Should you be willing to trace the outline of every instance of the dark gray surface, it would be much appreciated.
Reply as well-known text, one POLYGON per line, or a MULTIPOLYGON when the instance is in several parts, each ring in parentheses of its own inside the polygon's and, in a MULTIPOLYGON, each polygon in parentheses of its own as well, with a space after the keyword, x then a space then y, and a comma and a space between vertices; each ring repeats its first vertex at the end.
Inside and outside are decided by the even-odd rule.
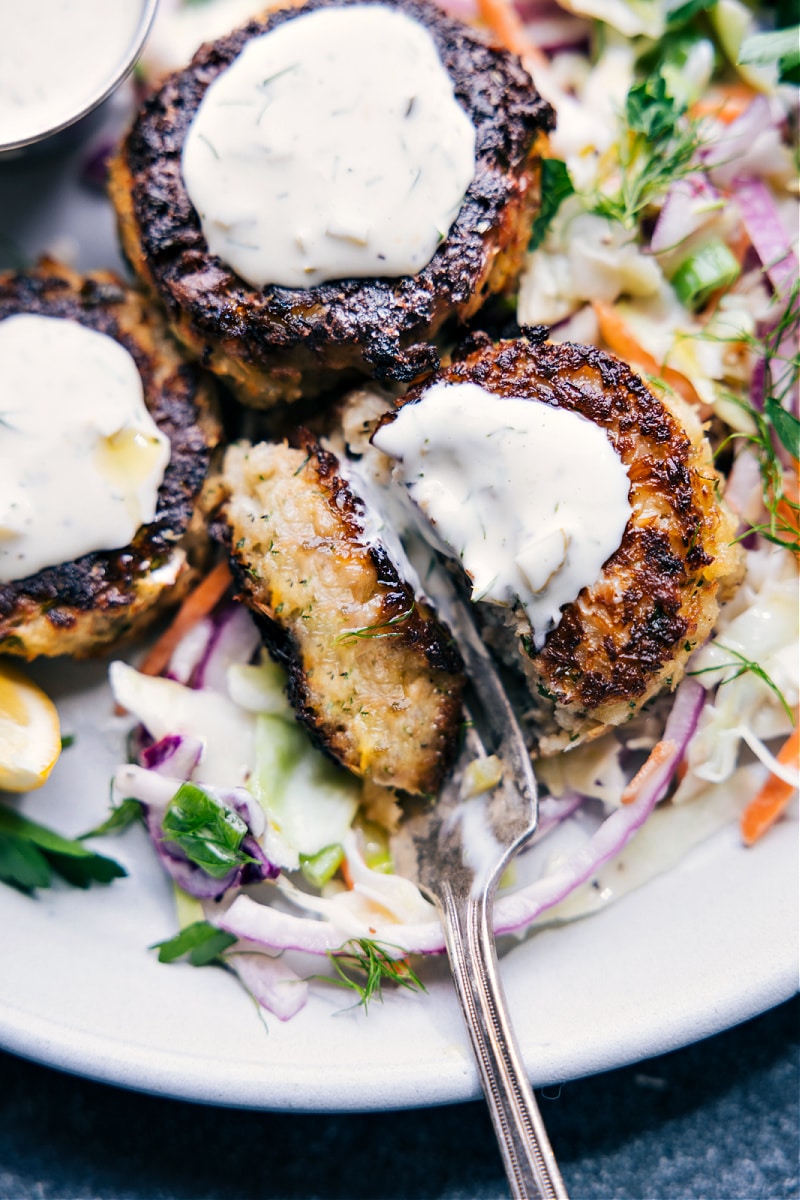
MULTIPOLYGON (((422 1200, 498 1200, 507 1194, 488 1116, 480 1103, 424 1110, 339 1116, 290 1115, 213 1109, 117 1090, 0 1054, 0 1199, 5 1200, 422 1200)), ((753 1021, 687 1049, 542 1093, 539 1102, 573 1200, 797 1200, 800 1150, 800 1004, 796 998, 753 1021)))

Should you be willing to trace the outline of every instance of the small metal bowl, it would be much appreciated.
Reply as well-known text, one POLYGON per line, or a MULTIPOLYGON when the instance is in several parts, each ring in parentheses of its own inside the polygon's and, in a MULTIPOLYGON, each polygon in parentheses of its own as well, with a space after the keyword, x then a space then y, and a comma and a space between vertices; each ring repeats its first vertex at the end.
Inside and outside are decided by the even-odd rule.
POLYGON ((141 13, 129 45, 124 54, 108 64, 108 75, 97 88, 88 101, 83 101, 77 111, 65 110, 59 117, 56 123, 51 123, 45 128, 26 133, 18 139, 0 143, 0 161, 16 158, 27 153, 33 148, 49 148, 50 140, 81 122, 96 110, 121 84, 132 70, 141 52, 154 19, 159 0, 140 0, 141 13))

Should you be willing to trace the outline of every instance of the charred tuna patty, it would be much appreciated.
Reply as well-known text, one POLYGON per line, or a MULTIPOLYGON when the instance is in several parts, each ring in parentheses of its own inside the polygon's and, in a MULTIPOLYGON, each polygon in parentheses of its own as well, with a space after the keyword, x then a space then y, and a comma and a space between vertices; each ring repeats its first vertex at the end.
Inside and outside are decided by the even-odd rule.
MULTIPOLYGON (((0 651, 30 658, 40 655, 88 655, 123 636, 138 632, 164 607, 178 600, 196 576, 196 568, 206 556, 208 541, 198 502, 219 432, 211 394, 195 368, 182 360, 160 320, 144 305, 141 298, 109 273, 99 272, 83 277, 62 266, 46 260, 35 271, 0 276, 0 321, 21 314, 63 319, 112 338, 131 355, 142 382, 145 405, 158 428, 169 439, 169 459, 159 488, 154 520, 139 529, 127 547, 84 554, 73 561, 52 564, 26 577, 0 583, 0 651)), ((13 439, 5 438, 6 451, 13 454, 13 439)))
MULTIPOLYGON (((499 432, 508 420, 502 398, 541 402, 542 408, 576 414, 603 431, 626 474, 628 512, 596 577, 582 588, 536 635, 529 618, 565 556, 566 535, 555 558, 552 535, 532 544, 531 556, 518 557, 531 581, 528 607, 515 594, 510 601, 478 604, 486 623, 486 634, 524 669, 537 710, 539 752, 553 753, 627 720, 655 693, 677 685, 690 652, 710 634, 720 606, 741 578, 741 556, 735 543, 735 522, 720 499, 710 448, 694 415, 671 397, 658 398, 627 366, 597 349, 570 344, 552 345, 535 338, 490 344, 488 339, 429 383, 412 390, 403 405, 430 405, 437 385, 478 385, 499 432)), ((546 468, 535 445, 525 470, 532 489, 538 471, 546 468)), ((569 489, 569 464, 575 450, 568 440, 548 457, 562 455, 569 489)), ((559 496, 551 496, 552 527, 566 523, 559 514, 559 496)), ((586 471, 590 506, 594 484, 591 461, 586 471)), ((497 460, 497 481, 502 482, 506 464, 497 460)), ((485 455, 492 456, 492 435, 485 441, 485 455)), ((400 423, 404 408, 387 420, 400 423)), ((525 481, 516 496, 525 504, 525 481)))
POLYGON ((431 340, 450 318, 465 320, 477 311, 489 295, 509 288, 516 280, 539 199, 539 153, 542 136, 552 125, 553 116, 518 60, 423 0, 392 0, 388 7, 405 13, 430 33, 457 100, 475 128, 475 172, 455 220, 431 261, 416 274, 390 278, 345 278, 308 287, 251 286, 209 250, 182 175, 182 152, 193 121, 208 89, 254 39, 301 15, 350 6, 353 0, 313 0, 302 8, 277 11, 199 50, 189 67, 171 76, 145 103, 111 168, 111 192, 119 217, 123 247, 135 271, 165 307, 173 329, 186 348, 230 384, 243 402, 259 407, 319 392, 347 374, 410 382, 436 369, 439 359, 431 340))

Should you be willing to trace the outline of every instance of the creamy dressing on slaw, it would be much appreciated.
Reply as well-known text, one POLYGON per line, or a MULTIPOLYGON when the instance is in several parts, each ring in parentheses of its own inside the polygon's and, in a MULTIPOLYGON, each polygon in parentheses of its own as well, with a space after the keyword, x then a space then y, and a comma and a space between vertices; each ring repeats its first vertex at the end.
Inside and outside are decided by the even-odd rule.
POLYGON ((405 484, 414 502, 427 515, 448 552, 459 559, 472 582, 472 599, 507 606, 521 604, 530 622, 538 649, 561 618, 561 609, 599 578, 604 563, 619 546, 631 511, 628 499, 630 481, 626 470, 603 429, 578 414, 528 399, 498 396, 473 383, 435 383, 417 403, 403 405, 393 422, 382 426, 373 437, 374 445, 397 461, 395 476, 405 484))
POLYGON ((154 519, 158 493, 170 455, 170 441, 157 427, 145 405, 141 378, 131 354, 114 339, 69 320, 30 314, 16 314, 0 322, 0 583, 24 578, 44 568, 72 560, 91 551, 115 549, 128 545, 140 526, 154 519))
POLYGON ((199 215, 209 249, 254 286, 308 287, 332 279, 412 275, 427 265, 455 219, 475 169, 475 130, 455 97, 452 84, 428 30, 402 12, 375 4, 329 9, 303 15, 249 41, 240 55, 208 88, 186 138, 181 165, 187 192, 199 215))

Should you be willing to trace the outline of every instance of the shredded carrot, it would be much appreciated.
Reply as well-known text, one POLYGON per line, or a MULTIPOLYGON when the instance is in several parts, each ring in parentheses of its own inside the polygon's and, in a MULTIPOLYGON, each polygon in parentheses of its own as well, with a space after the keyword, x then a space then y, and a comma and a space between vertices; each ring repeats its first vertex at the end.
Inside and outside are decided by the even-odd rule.
POLYGON ((630 804, 637 800, 642 789, 651 779, 654 773, 667 761, 674 755, 677 749, 676 743, 671 740, 662 739, 653 748, 647 759, 639 770, 623 791, 621 799, 623 804, 630 804))
POLYGON ((339 868, 343 879, 348 890, 353 890, 356 882, 354 881, 347 858, 344 858, 341 863, 339 868))
POLYGON ((501 44, 505 48, 511 52, 536 63, 544 62, 544 55, 530 40, 519 15, 509 0, 477 0, 479 16, 501 44))
POLYGON ((726 124, 730 124, 743 114, 755 98, 755 92, 742 82, 725 85, 718 85, 710 89, 704 96, 691 106, 690 115, 695 118, 712 117, 726 124))
MULTIPOLYGON (((752 845, 776 822, 790 802, 795 790, 795 786, 772 774, 754 799, 748 805, 740 818, 740 826, 742 837, 746 845, 752 845)), ((782 766, 800 765, 800 727, 796 726, 776 757, 782 766)))
POLYGON ((151 648, 138 668, 141 673, 149 675, 160 675, 168 664, 177 645, 193 626, 209 614, 231 585, 232 577, 227 561, 221 560, 185 598, 171 623, 151 648))
POLYGON ((777 537, 788 542, 797 540, 800 536, 800 512, 793 506, 798 504, 800 493, 797 469, 788 468, 784 470, 782 487, 783 491, 783 497, 776 506, 775 512, 777 517, 783 524, 784 530, 777 533, 777 537))
POLYGON ((742 228, 737 236, 733 241, 728 243, 729 248, 741 266, 743 264, 748 251, 752 243, 746 229, 742 228))
POLYGON ((592 306, 598 321, 601 336, 612 351, 632 366, 654 377, 661 379, 687 402, 699 408, 704 408, 702 400, 689 379, 680 372, 660 364, 641 344, 618 310, 612 305, 602 301, 592 301, 592 306))

